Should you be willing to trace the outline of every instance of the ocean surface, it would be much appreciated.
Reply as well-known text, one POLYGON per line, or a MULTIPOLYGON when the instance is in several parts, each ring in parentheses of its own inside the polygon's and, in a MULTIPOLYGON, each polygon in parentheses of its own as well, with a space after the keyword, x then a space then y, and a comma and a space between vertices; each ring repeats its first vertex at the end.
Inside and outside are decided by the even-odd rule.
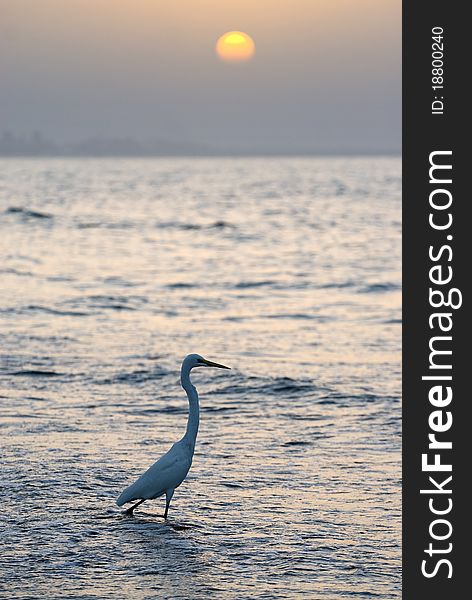
POLYGON ((1 441, 0 594, 4 598, 163 599, 388 599, 401 597, 400 395, 401 267, 400 158, 361 158, 0 160, 0 437, 1 441), (192 373, 201 400, 201 425, 190 476, 175 493, 167 523, 163 522, 164 499, 144 503, 131 518, 114 504, 118 494, 184 434, 188 401, 178 382, 181 360, 191 351, 232 367, 232 371, 202 370, 192 373))

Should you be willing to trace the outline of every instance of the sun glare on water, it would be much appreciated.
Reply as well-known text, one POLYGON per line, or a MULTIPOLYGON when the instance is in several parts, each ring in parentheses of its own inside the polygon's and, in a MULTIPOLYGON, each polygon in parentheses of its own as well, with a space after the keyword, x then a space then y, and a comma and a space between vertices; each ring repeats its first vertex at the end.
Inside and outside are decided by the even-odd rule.
POLYGON ((216 51, 220 59, 227 62, 244 62, 250 60, 253 56, 255 52, 255 44, 252 38, 246 33, 239 31, 230 31, 222 35, 218 40, 216 44, 216 51))

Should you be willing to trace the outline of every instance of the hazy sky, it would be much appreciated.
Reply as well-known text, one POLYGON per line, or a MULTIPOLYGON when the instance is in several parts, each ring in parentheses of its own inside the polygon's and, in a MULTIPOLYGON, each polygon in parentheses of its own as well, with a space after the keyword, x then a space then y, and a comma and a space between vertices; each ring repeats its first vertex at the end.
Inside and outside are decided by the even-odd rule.
POLYGON ((0 0, 0 129, 28 135, 34 129, 59 140, 74 140, 94 136, 130 136, 140 139, 161 139, 202 143, 221 148, 252 150, 319 150, 399 151, 401 140, 401 0, 0 0), (218 37, 227 30, 243 30, 255 40, 256 54, 249 63, 227 64, 218 59, 213 48, 218 37))

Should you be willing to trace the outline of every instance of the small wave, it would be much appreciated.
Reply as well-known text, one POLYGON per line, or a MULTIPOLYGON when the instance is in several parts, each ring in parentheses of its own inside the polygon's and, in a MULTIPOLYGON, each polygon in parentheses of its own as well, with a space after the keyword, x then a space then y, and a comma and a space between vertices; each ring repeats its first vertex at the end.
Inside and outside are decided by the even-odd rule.
POLYGON ((55 276, 50 276, 46 277, 47 281, 58 282, 72 282, 76 280, 72 277, 64 275, 53 275, 55 276))
POLYGON ((236 406, 207 406, 203 407, 202 412, 216 413, 229 412, 237 411, 241 412, 240 408, 236 406))
POLYGON ((77 226, 78 229, 88 229, 99 228, 101 227, 101 223, 97 222, 85 222, 83 223, 78 223, 77 226))
POLYGON ((125 372, 119 373, 114 376, 95 381, 98 384, 103 385, 126 384, 137 384, 160 379, 168 374, 167 371, 154 368, 154 370, 140 369, 129 372, 125 372))
POLYGON ((322 322, 326 322, 332 320, 332 318, 327 316, 311 314, 303 313, 281 313, 277 314, 269 314, 264 318, 273 319, 285 319, 308 320, 316 320, 322 322))
MULTIPOLYGON (((269 395, 275 396, 282 395, 286 397, 294 397, 312 395, 319 392, 319 388, 312 382, 307 380, 296 380, 286 377, 281 377, 273 379, 266 379, 251 377, 243 380, 240 384, 236 383, 223 387, 207 391, 206 394, 215 394, 220 395, 224 394, 233 395, 242 395, 247 398, 258 398, 261 394, 265 397, 269 395)), ((250 400, 255 402, 258 400, 250 400)))
POLYGON ((62 316, 88 316, 89 313, 81 311, 64 310, 56 309, 39 305, 29 305, 19 310, 21 312, 25 311, 28 312, 30 311, 35 312, 41 312, 53 315, 62 316))
POLYGON ((278 378, 273 384, 268 387, 270 391, 276 394, 293 394, 297 395, 301 392, 307 393, 309 392, 313 392, 317 390, 316 386, 312 382, 306 381, 296 381, 292 379, 288 378, 278 378))
POLYGON ((13 371, 8 373, 8 375, 19 377, 57 377, 63 375, 55 371, 42 370, 30 369, 25 369, 23 370, 13 371))
POLYGON ((235 229, 234 225, 226 221, 218 220, 213 222, 205 224, 191 223, 178 222, 174 221, 164 222, 160 222, 156 223, 156 227, 160 229, 175 229, 183 231, 203 230, 216 229, 235 229))
POLYGON ((35 210, 29 209, 22 207, 15 206, 11 206, 6 209, 5 214, 17 214, 25 218, 44 219, 53 219, 53 215, 35 210))
POLYGON ((161 229, 171 229, 184 230, 182 231, 189 230, 197 230, 202 229, 202 226, 198 224, 185 223, 172 221, 167 221, 165 222, 157 222, 155 225, 156 228, 161 229))
POLYGON ((300 440, 294 440, 286 442, 281 445, 285 447, 300 446, 309 446, 313 445, 313 442, 300 440))
POLYGON ((322 285, 318 286, 320 290, 321 289, 338 289, 351 288, 356 287, 357 283, 353 281, 347 281, 343 282, 333 283, 329 283, 322 285))
POLYGON ((198 224, 184 223, 179 223, 181 224, 176 224, 176 228, 183 230, 198 230, 203 229, 203 226, 198 224))
POLYGON ((35 275, 32 272, 28 271, 21 271, 14 268, 3 268, 5 269, 0 269, 0 273, 3 274, 11 274, 23 277, 31 277, 35 275))
POLYGON ((271 286, 275 284, 276 283, 272 280, 263 280, 259 281, 246 281, 248 282, 243 281, 238 283, 234 285, 234 288, 239 289, 253 288, 267 286, 271 286))
MULTIPOLYGON (((364 591, 352 591, 346 590, 344 593, 348 596, 356 597, 369 598, 382 598, 386 597, 382 594, 379 594, 374 592, 364 591)), ((353 566, 352 566, 351 568, 357 568, 353 566)))
POLYGON ((10 254, 6 255, 5 259, 9 260, 22 261, 28 262, 37 265, 39 265, 43 263, 43 261, 37 258, 20 254, 10 254))
POLYGON ((400 290, 402 288, 398 285, 393 283, 379 283, 375 284, 371 284, 364 287, 360 289, 360 293, 380 293, 400 290))
POLYGON ((136 287, 140 285, 140 282, 130 281, 119 276, 108 276, 103 278, 103 283, 120 287, 136 287))
POLYGON ((130 221, 117 221, 115 222, 85 222, 77 223, 76 227, 79 229, 131 229, 136 225, 130 221))
POLYGON ((136 295, 131 296, 111 295, 91 295, 83 297, 70 299, 65 303, 71 306, 79 309, 83 306, 93 309, 107 309, 119 311, 134 311, 139 310, 142 306, 148 302, 147 297, 136 295))
POLYGON ((168 289, 190 289, 200 287, 196 284, 189 283, 183 282, 175 282, 177 283, 167 284, 165 287, 168 289))
POLYGON ((84 299, 90 303, 93 307, 104 308, 108 308, 116 310, 138 310, 136 304, 143 304, 147 302, 146 298, 139 296, 135 296, 131 297, 121 296, 93 295, 84 299))
POLYGON ((367 392, 359 394, 346 394, 338 392, 331 392, 330 394, 319 397, 317 401, 318 404, 337 404, 342 405, 363 404, 380 401, 384 401, 388 398, 378 396, 367 392))
POLYGON ((124 414, 129 414, 143 416, 155 414, 186 414, 188 411, 187 407, 165 406, 161 408, 140 408, 128 407, 123 410, 124 414))
POLYGON ((232 224, 222 220, 218 220, 209 225, 208 224, 208 228, 216 229, 220 229, 229 228, 233 229, 236 227, 232 224))

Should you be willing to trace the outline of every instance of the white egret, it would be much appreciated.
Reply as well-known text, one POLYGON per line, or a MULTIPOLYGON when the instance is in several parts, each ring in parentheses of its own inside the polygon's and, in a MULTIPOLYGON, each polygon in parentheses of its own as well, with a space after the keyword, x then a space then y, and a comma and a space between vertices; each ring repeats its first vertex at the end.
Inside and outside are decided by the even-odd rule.
POLYGON ((135 508, 146 500, 153 499, 166 495, 166 507, 163 519, 167 519, 170 503, 175 490, 185 479, 191 467, 199 424, 199 399, 197 391, 190 380, 190 371, 196 367, 213 367, 229 369, 229 367, 210 361, 197 354, 190 354, 184 358, 181 369, 181 384, 187 395, 189 403, 189 411, 186 432, 182 439, 177 442, 155 463, 139 478, 130 486, 123 491, 116 501, 118 506, 137 500, 139 501, 125 511, 132 515, 135 508))

